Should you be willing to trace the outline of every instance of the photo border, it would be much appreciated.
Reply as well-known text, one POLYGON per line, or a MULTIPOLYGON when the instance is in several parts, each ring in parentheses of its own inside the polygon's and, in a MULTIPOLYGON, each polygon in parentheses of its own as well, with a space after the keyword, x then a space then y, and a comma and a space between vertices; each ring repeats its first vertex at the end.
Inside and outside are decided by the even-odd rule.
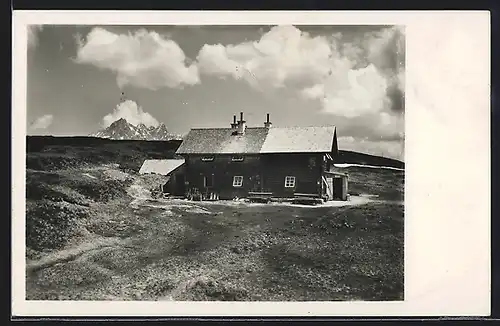
MULTIPOLYGON (((479 126, 471 129, 470 117, 466 108, 462 106, 451 126, 439 121, 447 118, 442 111, 437 110, 438 114, 429 114, 424 108, 423 112, 413 111, 412 101, 419 102, 415 95, 408 91, 408 84, 417 87, 412 81, 413 76, 409 67, 418 61, 426 60, 425 56, 418 55, 423 47, 421 43, 418 47, 408 48, 408 44, 412 45, 413 40, 412 33, 408 33, 408 28, 413 23, 407 24, 412 14, 408 12, 373 13, 359 12, 353 12, 331 13, 327 12, 317 13, 308 12, 304 13, 288 13, 284 12, 276 13, 250 12, 240 13, 228 12, 194 13, 200 15, 201 21, 197 19, 197 25, 223 21, 225 25, 229 23, 227 19, 231 18, 238 21, 238 25, 259 21, 255 24, 265 24, 271 20, 273 15, 288 16, 288 23, 300 25, 311 25, 311 20, 315 21, 314 25, 321 25, 321 22, 335 21, 336 25, 347 24, 347 20, 358 21, 357 25, 366 24, 405 25, 407 32, 406 36, 407 42, 407 67, 406 71, 407 77, 406 108, 406 134, 405 147, 409 156, 405 155, 407 177, 405 181, 405 197, 412 196, 405 206, 405 271, 407 270, 409 253, 412 257, 416 255, 424 262, 422 255, 429 254, 435 254, 433 262, 441 262, 446 261, 446 257, 442 251, 442 256, 437 257, 439 249, 434 247, 432 252, 427 251, 423 253, 415 251, 416 246, 410 245, 411 252, 408 248, 408 241, 413 242, 423 230, 418 227, 415 216, 420 215, 412 212, 423 199, 431 197, 450 197, 439 186, 439 179, 447 179, 443 176, 449 176, 444 169, 438 170, 443 174, 432 180, 438 179, 437 184, 429 181, 425 184, 424 189, 420 189, 418 177, 427 175, 426 170, 433 167, 428 160, 423 159, 416 154, 426 153, 423 148, 431 148, 431 152, 442 159, 447 159, 433 147, 433 143, 446 143, 454 148, 465 145, 467 149, 475 148, 481 152, 474 158, 469 157, 469 161, 474 161, 483 169, 475 174, 478 180, 470 186, 475 187, 483 197, 482 206, 476 206, 462 209, 462 212, 474 212, 481 211, 478 215, 487 217, 487 223, 481 220, 474 225, 486 239, 477 239, 476 249, 482 249, 470 254, 470 258, 474 263, 465 267, 477 270, 475 275, 481 275, 481 285, 467 294, 474 294, 474 303, 478 307, 473 307, 467 302, 459 301, 457 307, 443 307, 443 303, 452 303, 458 299, 464 300, 463 296, 451 296, 444 294, 440 297, 434 297, 434 301, 427 301, 412 309, 403 306, 408 306, 407 302, 415 299, 407 300, 402 304, 389 302, 381 303, 378 308, 373 306, 379 303, 353 302, 340 303, 336 301, 333 305, 346 310, 332 312, 332 306, 325 310, 313 311, 312 305, 328 305, 328 303, 316 303, 304 302, 284 303, 288 306, 287 310, 280 310, 279 303, 271 308, 270 315, 262 311, 254 311, 256 306, 251 303, 223 303, 233 312, 237 313, 229 316, 240 316, 242 311, 234 311, 243 306, 247 309, 252 309, 252 313, 257 312, 259 316, 276 316, 276 312, 281 316, 288 316, 299 313, 300 316, 310 316, 318 314, 325 316, 343 316, 347 315, 354 316, 384 316, 388 315, 397 316, 407 315, 462 316, 466 315, 473 316, 489 316, 490 306, 489 298, 490 274, 489 266, 490 262, 490 244, 489 240, 490 234, 489 212, 490 202, 490 194, 486 192, 489 188, 490 177, 489 156, 489 87, 483 84, 489 81, 489 68, 490 53, 489 35, 483 35, 489 32, 489 12, 463 13, 441 13, 437 12, 431 13, 417 13, 413 16, 414 28, 419 28, 423 25, 428 27, 431 26, 446 25, 447 18, 452 21, 454 29, 459 29, 463 34, 468 32, 460 30, 459 21, 476 19, 473 24, 470 20, 467 24, 475 25, 481 33, 475 35, 476 41, 479 39, 483 48, 481 53, 475 53, 484 57, 480 69, 481 74, 478 78, 480 85, 473 89, 483 97, 487 97, 487 101, 483 101, 478 107, 483 107, 488 114, 477 118, 479 126), (421 135, 419 131, 422 121, 429 123, 433 127, 431 135, 421 135), (440 142, 435 140, 446 133, 457 135, 455 140, 445 139, 440 142), (408 221, 413 215, 412 224, 418 231, 412 231, 412 235, 408 235, 408 221), (469 134, 465 135, 456 134, 456 130, 468 127, 469 134), (257 14, 252 21, 241 19, 242 14, 250 16, 257 14), (356 311, 352 306, 359 306, 363 311, 356 311), (418 126, 409 125, 409 118, 414 119, 410 121, 418 126), (208 16, 221 15, 215 19, 208 16), (443 126, 450 128, 443 132, 443 126), (485 159, 488 159, 488 166, 485 165, 485 159), (472 139, 466 137, 473 133, 472 139), (485 186, 486 181, 489 185, 487 190, 485 186), (361 23, 359 15, 364 17, 361 23), (488 268, 486 277, 485 267, 488 268), (483 299, 486 294, 487 302, 483 299), (451 19, 449 15, 456 15, 451 19), (330 18, 332 14, 336 19, 330 18), (487 206, 489 211, 484 211, 487 206), (481 264, 477 264, 478 260, 481 264), (485 136, 488 136, 486 141, 485 136)), ((13 223, 12 238, 13 242, 12 265, 13 293, 14 297, 12 309, 13 314, 20 311, 22 315, 40 315, 36 312, 44 312, 48 309, 58 313, 62 311, 69 312, 73 311, 75 315, 81 315, 82 310, 75 310, 67 304, 89 306, 86 308, 94 309, 103 305, 103 301, 93 302, 68 302, 68 304, 59 302, 23 302, 16 297, 16 291, 23 290, 15 280, 25 276, 24 265, 24 238, 17 234, 25 231, 15 231, 24 229, 24 206, 20 198, 20 194, 24 199, 25 167, 25 141, 26 131, 24 126, 26 119, 25 89, 26 85, 26 35, 23 25, 27 22, 22 20, 28 18, 30 23, 44 23, 48 13, 52 24, 56 19, 60 23, 65 21, 72 24, 79 24, 80 19, 84 16, 88 19, 96 21, 103 20, 98 24, 106 25, 110 22, 114 25, 123 25, 124 21, 137 25, 146 16, 150 16, 150 20, 146 23, 152 25, 151 20, 158 20, 163 16, 163 23, 168 15, 167 21, 174 24, 181 24, 183 19, 193 19, 192 12, 161 13, 157 12, 139 12, 140 19, 134 18, 133 13, 121 11, 119 15, 113 17, 113 13, 106 13, 85 11, 76 13, 80 18, 76 19, 67 16, 74 16, 75 12, 59 12, 53 13, 32 12, 30 17, 29 12, 14 12, 13 39, 13 74, 12 78, 13 84, 13 122, 12 126, 13 170, 13 223), (101 23, 106 20, 106 24, 101 23), (21 250, 22 260, 20 255, 21 250)), ((130 303, 139 307, 143 316, 149 316, 153 312, 150 307, 144 306, 153 304, 143 302, 137 303, 111 302, 104 313, 115 312, 117 308, 130 310, 130 303)), ((175 303, 173 307, 176 316, 186 316, 189 311, 180 309, 175 303)), ((183 304, 193 309, 206 308, 206 303, 199 304, 190 302, 183 304)), ((442 110, 446 104, 450 104, 450 99, 437 98, 437 102, 442 110)), ((468 230, 454 224, 455 230, 462 236, 464 231, 470 231, 471 226, 467 224, 468 230)), ((422 270, 410 274, 412 279, 422 280, 422 270)), ((447 32, 457 38, 464 35, 456 36, 458 32, 449 27, 447 32)), ((460 205, 461 201, 447 199, 446 204, 460 205)), ((461 284, 470 284, 473 280, 469 278, 459 279, 461 284)), ((409 298, 406 294, 408 283, 408 277, 405 272, 405 298, 409 298)), ((458 255, 452 249, 447 247, 447 254, 458 255)), ((449 278, 454 266, 447 265, 449 278)), ((454 195, 461 196, 466 195, 453 189, 454 195)), ((458 154, 448 159, 466 158, 458 154)), ((449 60, 453 69, 458 69, 461 67, 453 66, 454 60, 449 60)), ((440 222, 442 224, 453 223, 453 219, 440 222)), ((448 238, 444 237, 437 241, 447 243, 448 238)), ((420 291, 425 293, 426 287, 419 286, 420 291)), ((455 245, 459 239, 453 238, 451 242, 455 245)), ((463 100, 464 94, 456 94, 463 100)), ((217 312, 212 310, 217 303, 210 308, 212 313, 217 312)), ((464 221, 473 222, 465 217, 464 221)), ((427 239, 427 245, 433 240, 427 239)), ((257 305, 266 305, 266 303, 257 303, 257 305)), ((443 67, 434 67, 438 70, 443 67)), ((438 202, 436 207, 441 207, 438 202)), ((443 76, 444 79, 451 76, 443 76)), ((101 313, 95 316, 103 316, 101 313)), ((277 24, 275 19, 273 24, 277 24)), ((427 290, 433 292, 428 287, 427 290)), ((419 296, 424 295, 419 292, 419 296)), ((455 163, 455 161, 447 161, 455 163)))

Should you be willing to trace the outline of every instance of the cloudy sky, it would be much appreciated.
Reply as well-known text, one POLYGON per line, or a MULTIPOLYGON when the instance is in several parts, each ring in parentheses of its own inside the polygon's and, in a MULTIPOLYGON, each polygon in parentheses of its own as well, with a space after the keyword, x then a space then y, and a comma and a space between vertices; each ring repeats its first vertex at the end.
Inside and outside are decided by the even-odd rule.
POLYGON ((228 127, 234 114, 244 111, 248 126, 262 126, 267 112, 275 126, 337 125, 340 148, 403 159, 404 131, 404 28, 389 26, 56 26, 31 26, 28 30, 28 67, 27 122, 28 134, 85 135, 107 126, 113 121, 122 117, 134 124, 143 123, 150 125, 165 123, 171 132, 183 134, 193 127, 228 127), (129 101, 118 106, 122 91, 129 101))

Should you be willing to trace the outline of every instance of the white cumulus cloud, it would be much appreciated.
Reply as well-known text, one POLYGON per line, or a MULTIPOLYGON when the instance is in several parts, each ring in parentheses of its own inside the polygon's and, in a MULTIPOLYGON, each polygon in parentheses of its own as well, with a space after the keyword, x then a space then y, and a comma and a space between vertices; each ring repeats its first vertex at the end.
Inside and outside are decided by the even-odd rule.
POLYGON ((143 124, 149 127, 152 126, 158 126, 159 122, 150 114, 146 112, 134 101, 130 100, 127 100, 117 105, 113 112, 104 116, 102 122, 102 126, 106 128, 110 125, 115 121, 124 118, 128 122, 134 125, 143 124))
MULTIPOLYGON (((356 129, 355 133, 365 133, 364 137, 370 137, 375 142, 382 139, 401 140, 404 136, 404 60, 405 50, 404 35, 401 27, 389 27, 355 36, 347 36, 341 33, 329 35, 313 36, 293 26, 275 26, 258 40, 228 45, 215 44, 203 46, 196 58, 200 73, 243 80, 255 87, 264 91, 285 87, 294 91, 306 101, 319 101, 323 113, 348 119, 356 129)), ((390 145, 384 145, 389 151, 390 145)), ((369 147, 365 140, 364 147, 369 147)))
POLYGON ((197 65, 186 63, 187 59, 183 51, 175 41, 165 38, 156 32, 143 29, 127 34, 116 34, 101 28, 96 27, 83 39, 78 39, 78 48, 75 61, 82 64, 90 64, 100 68, 112 71, 117 74, 117 82, 120 87, 127 85, 154 90, 165 87, 174 88, 181 88, 186 85, 192 85, 200 83, 197 65))
POLYGON ((54 118, 53 115, 49 114, 45 115, 44 115, 38 118, 32 123, 31 128, 34 129, 47 129, 52 123, 54 118))
POLYGON ((348 117, 355 117, 376 112, 383 111, 389 104, 389 100, 386 95, 386 90, 388 86, 388 82, 377 70, 372 64, 367 67, 358 69, 351 69, 338 73, 336 71, 322 81, 323 92, 316 94, 318 99, 322 102, 323 109, 325 112, 348 117))
POLYGON ((292 26, 275 26, 258 40, 254 42, 245 42, 234 45, 225 45, 217 44, 213 45, 205 44, 200 51, 197 57, 198 67, 202 73, 224 76, 231 76, 237 79, 243 79, 253 85, 280 87, 312 84, 321 80, 328 72, 327 64, 331 51, 326 38, 321 36, 311 37, 307 34, 292 26))
POLYGON ((197 58, 198 66, 201 73, 222 76, 230 76, 236 79, 242 79, 254 86, 259 86, 263 89, 286 87, 296 88, 305 98, 320 100, 326 112, 349 117, 354 117, 369 113, 378 112, 391 109, 393 100, 388 92, 393 85, 401 85, 404 77, 402 65, 394 64, 404 53, 401 30, 397 28, 387 28, 377 32, 367 33, 362 39, 345 41, 340 33, 329 36, 313 36, 293 26, 275 26, 257 41, 224 46, 220 44, 211 45, 205 44, 200 51, 197 58))

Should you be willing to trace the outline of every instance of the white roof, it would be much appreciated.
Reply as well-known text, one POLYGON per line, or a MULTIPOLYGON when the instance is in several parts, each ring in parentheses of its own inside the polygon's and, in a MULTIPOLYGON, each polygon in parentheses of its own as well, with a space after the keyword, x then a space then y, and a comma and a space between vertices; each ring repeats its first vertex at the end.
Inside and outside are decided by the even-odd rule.
POLYGON ((298 127, 276 128, 270 128, 266 138, 261 148, 260 153, 280 153, 303 152, 331 152, 333 148, 335 129, 334 125, 329 127, 298 127))
POLYGON ((148 174, 153 173, 163 175, 169 175, 173 171, 182 165, 186 161, 183 159, 153 159, 149 160, 145 160, 139 171, 139 174, 148 174))

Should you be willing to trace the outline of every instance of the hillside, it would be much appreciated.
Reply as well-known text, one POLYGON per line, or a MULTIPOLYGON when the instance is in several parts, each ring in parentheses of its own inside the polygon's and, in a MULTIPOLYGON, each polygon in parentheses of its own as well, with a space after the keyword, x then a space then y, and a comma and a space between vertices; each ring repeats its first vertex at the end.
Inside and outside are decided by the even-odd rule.
POLYGON ((138 175, 139 166, 145 158, 172 157, 180 142, 117 141, 85 137, 28 137, 26 188, 26 300, 195 300, 244 301, 385 300, 403 300, 404 184, 404 171, 355 167, 340 168, 349 173, 351 200, 317 207, 285 204, 254 204, 243 201, 193 202, 182 200, 152 200, 149 190, 165 182, 161 176, 138 175))
POLYGON ((95 164, 105 164, 109 163, 118 164, 123 169, 127 169, 137 172, 145 159, 153 159, 172 158, 181 141, 177 140, 163 141, 125 140, 115 140, 91 137, 62 137, 40 136, 29 136, 27 139, 27 168, 45 170, 60 169, 66 167, 77 167, 95 164))
POLYGON ((46 148, 54 146, 90 147, 99 146, 111 146, 115 148, 123 146, 127 147, 134 146, 137 148, 143 148, 147 149, 158 148, 166 146, 167 149, 175 151, 182 141, 180 140, 159 141, 131 140, 116 140, 96 137, 84 136, 59 137, 53 136, 27 136, 27 152, 39 152, 46 148))
POLYGON ((344 150, 340 150, 339 155, 337 159, 337 163, 347 163, 365 165, 381 166, 390 167, 400 168, 405 169, 405 163, 398 160, 389 158, 383 157, 362 153, 351 151, 344 150))
MULTIPOLYGON (((76 163, 76 161, 72 159, 76 156, 87 161, 92 159, 104 161, 120 160, 121 162, 126 161, 131 164, 131 167, 137 167, 137 160, 142 160, 146 158, 171 158, 183 140, 156 141, 136 140, 120 140, 106 139, 94 137, 63 137, 41 136, 27 136, 27 149, 29 165, 35 164, 30 155, 36 152, 44 152, 42 156, 50 156, 50 160, 56 160, 57 154, 64 156, 76 163), (81 152, 85 149, 86 152, 81 152)), ((336 163, 345 163, 404 168, 404 162, 388 158, 350 151, 340 150, 336 163)))

